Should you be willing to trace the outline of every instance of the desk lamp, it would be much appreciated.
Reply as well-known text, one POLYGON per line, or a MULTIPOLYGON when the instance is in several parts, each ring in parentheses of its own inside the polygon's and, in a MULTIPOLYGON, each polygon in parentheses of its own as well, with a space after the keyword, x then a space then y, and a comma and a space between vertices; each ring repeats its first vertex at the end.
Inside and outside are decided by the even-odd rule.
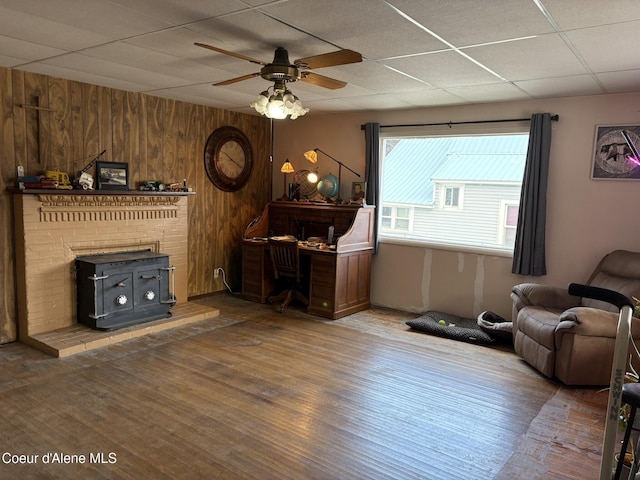
POLYGON ((286 177, 287 173, 293 173, 294 169, 292 165, 288 159, 287 159, 283 165, 282 166, 280 170, 284 175, 284 192, 282 197, 281 200, 288 200, 289 198, 287 194, 287 184, 286 177))
POLYGON ((353 173, 358 177, 361 176, 349 167, 317 147, 312 150, 308 151, 304 153, 305 158, 312 163, 315 164, 317 163, 318 157, 317 153, 319 152, 330 158, 335 161, 339 165, 338 186, 338 196, 336 200, 336 204, 341 202, 339 190, 341 186, 341 171, 343 166, 347 169, 353 173))

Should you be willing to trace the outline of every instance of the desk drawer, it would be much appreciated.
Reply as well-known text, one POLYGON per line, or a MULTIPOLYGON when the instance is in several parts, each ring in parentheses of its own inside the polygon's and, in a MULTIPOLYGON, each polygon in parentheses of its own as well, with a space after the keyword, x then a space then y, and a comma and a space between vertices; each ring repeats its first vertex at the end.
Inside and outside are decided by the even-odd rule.
POLYGON ((264 243, 249 243, 247 242, 242 244, 242 297, 246 299, 262 303, 266 302, 266 298, 272 294, 274 288, 273 271, 270 258, 266 252, 264 243))
POLYGON ((309 311, 332 319, 335 303, 336 265, 337 255, 326 255, 316 254, 311 257, 310 289, 309 294, 309 311))
POLYGON ((309 313, 335 319, 343 317, 370 307, 370 287, 371 251, 361 251, 328 256, 315 256, 312 260, 312 273, 311 277, 309 313))
POLYGON ((332 288, 336 283, 336 255, 316 255, 318 254, 312 256, 311 263, 311 273, 312 283, 315 285, 324 285, 332 288))

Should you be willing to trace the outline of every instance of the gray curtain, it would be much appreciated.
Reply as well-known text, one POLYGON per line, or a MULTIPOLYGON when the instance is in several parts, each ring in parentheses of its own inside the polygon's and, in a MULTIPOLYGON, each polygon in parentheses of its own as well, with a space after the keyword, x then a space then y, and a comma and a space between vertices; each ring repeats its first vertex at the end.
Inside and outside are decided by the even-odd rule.
POLYGON ((547 184, 551 138, 551 115, 546 113, 532 115, 527 156, 521 194, 519 212, 512 267, 512 273, 522 275, 541 276, 546 274, 545 251, 546 205, 547 184))
POLYGON ((374 241, 374 248, 373 253, 376 254, 378 247, 378 221, 380 205, 380 200, 379 196, 380 190, 380 168, 379 155, 380 147, 379 143, 380 133, 380 123, 366 123, 364 127, 365 133, 365 158, 366 204, 376 206, 376 212, 373 231, 374 241))

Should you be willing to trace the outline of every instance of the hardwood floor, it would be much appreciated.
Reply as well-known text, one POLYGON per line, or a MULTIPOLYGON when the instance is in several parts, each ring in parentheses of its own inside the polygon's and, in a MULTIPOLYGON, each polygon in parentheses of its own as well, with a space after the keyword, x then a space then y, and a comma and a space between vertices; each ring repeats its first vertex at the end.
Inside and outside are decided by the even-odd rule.
POLYGON ((333 322, 309 316, 294 306, 279 315, 271 305, 257 305, 225 294, 198 300, 221 309, 217 318, 57 360, 21 344, 0 345, 0 478, 183 479, 573 479, 598 478, 606 395, 598 390, 568 388, 539 376, 508 348, 491 348, 466 344, 410 331, 403 322, 417 315, 374 308, 333 322), (19 454, 35 463, 20 464, 19 454))

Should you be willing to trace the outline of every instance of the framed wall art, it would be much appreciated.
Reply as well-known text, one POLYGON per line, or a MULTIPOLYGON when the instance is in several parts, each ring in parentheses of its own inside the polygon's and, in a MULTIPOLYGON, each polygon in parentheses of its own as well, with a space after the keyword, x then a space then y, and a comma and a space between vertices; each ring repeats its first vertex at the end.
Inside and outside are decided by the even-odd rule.
POLYGON ((591 174, 591 179, 604 180, 640 180, 640 156, 638 152, 640 148, 640 125, 596 125, 591 174))
POLYGON ((352 182, 352 186, 351 199, 352 201, 356 201, 364 199, 366 195, 366 182, 352 182))
POLYGON ((97 190, 129 190, 129 171, 127 163, 109 162, 96 162, 97 190))

